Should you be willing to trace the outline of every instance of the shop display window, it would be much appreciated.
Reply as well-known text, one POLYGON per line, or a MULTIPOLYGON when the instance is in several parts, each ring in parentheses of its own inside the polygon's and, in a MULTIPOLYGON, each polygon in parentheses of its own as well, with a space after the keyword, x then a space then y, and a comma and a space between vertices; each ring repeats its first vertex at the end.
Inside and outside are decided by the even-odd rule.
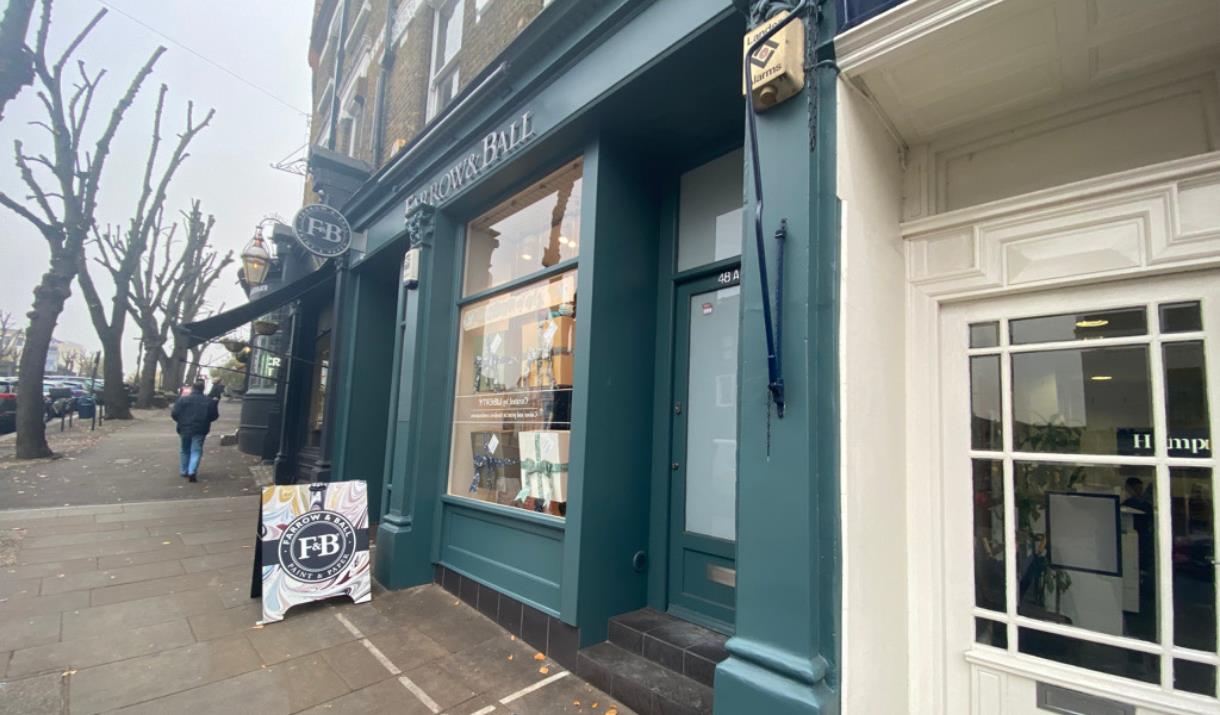
POLYGON ((550 273, 546 269, 578 255, 579 159, 468 224, 465 291, 483 295, 460 305, 458 359, 448 494, 559 517, 566 516, 577 309, 576 268, 550 273), (511 281, 511 285, 488 296, 483 291, 511 281), (529 280, 530 273, 542 273, 536 280, 529 280))
POLYGON ((1212 458, 1202 313, 1198 302, 1181 302, 974 323, 968 332, 970 394, 976 643, 1158 685, 1166 689, 1216 696, 1217 612, 1214 492, 1217 484, 1212 458))
POLYGON ((582 162, 574 159, 560 169, 470 222, 467 228, 463 295, 470 295, 489 290, 576 257, 579 253, 582 162))

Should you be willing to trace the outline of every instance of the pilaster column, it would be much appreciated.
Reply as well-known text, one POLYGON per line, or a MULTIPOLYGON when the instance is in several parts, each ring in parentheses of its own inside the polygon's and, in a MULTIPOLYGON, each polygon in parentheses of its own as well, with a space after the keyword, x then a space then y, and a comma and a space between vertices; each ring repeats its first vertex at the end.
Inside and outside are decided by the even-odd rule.
MULTIPOLYGON (((813 13, 806 17, 807 71, 804 91, 757 116, 758 157, 753 156, 746 136, 746 238, 742 266, 742 309, 740 365, 736 635, 726 644, 731 656, 716 671, 716 713, 808 714, 838 712, 840 589, 838 495, 838 206, 835 194, 834 69, 813 67, 821 52, 831 53, 834 19, 813 13), (763 313, 763 299, 772 301, 779 282, 776 231, 783 219, 788 227, 783 266, 782 351, 786 407, 782 419, 771 401, 763 313), (756 202, 752 163, 760 159, 765 209, 764 239, 772 296, 762 296, 753 218, 756 202)), ((751 2, 751 25, 757 25, 796 2, 751 2)), ((833 14, 833 2, 811 3, 824 12, 833 14)))
POLYGON ((379 524, 374 574, 383 585, 394 589, 431 581, 431 527, 436 509, 435 496, 437 489, 433 473, 419 473, 420 452, 435 449, 435 445, 424 444, 420 434, 420 421, 425 418, 421 403, 428 371, 437 367, 429 364, 428 332, 450 312, 451 294, 448 278, 451 272, 453 248, 450 240, 438 251, 435 239, 436 213, 433 207, 420 203, 406 217, 406 228, 410 250, 418 250, 419 280, 417 287, 409 288, 400 281, 397 312, 398 332, 394 362, 397 380, 389 411, 384 482, 387 486, 382 519, 379 524))

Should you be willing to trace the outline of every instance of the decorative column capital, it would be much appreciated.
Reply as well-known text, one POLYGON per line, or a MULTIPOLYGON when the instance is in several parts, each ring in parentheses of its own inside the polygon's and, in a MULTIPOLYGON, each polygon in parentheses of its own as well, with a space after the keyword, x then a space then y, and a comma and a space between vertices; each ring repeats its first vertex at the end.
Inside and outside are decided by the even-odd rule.
POLYGON ((798 3, 785 0, 751 0, 749 12, 749 26, 754 27, 761 24, 772 17, 779 13, 792 10, 798 3))
POLYGON ((435 227, 435 220, 436 208, 428 204, 419 203, 406 213, 405 228, 410 248, 423 245, 431 245, 435 227))

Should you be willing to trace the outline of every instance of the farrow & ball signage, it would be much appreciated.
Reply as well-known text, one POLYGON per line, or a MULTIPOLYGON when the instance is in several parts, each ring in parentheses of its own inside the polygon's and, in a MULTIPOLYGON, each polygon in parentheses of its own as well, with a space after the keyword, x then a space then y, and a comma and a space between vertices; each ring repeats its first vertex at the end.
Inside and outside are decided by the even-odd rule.
POLYGON ((532 112, 526 111, 505 127, 486 135, 478 146, 452 165, 449 169, 420 190, 406 198, 405 212, 410 213, 418 204, 438 205, 493 166, 515 152, 535 137, 532 112))
POLYGON ((361 480, 325 484, 268 487, 263 490, 259 530, 256 592, 261 592, 263 607, 262 623, 278 622, 292 606, 347 594, 356 604, 371 600, 371 582, 368 528, 367 485, 361 480))
POLYGON ((306 250, 321 257, 330 258, 342 255, 350 247, 352 236, 351 228, 342 213, 324 204, 311 204, 300 208, 293 220, 294 232, 298 240, 306 250))

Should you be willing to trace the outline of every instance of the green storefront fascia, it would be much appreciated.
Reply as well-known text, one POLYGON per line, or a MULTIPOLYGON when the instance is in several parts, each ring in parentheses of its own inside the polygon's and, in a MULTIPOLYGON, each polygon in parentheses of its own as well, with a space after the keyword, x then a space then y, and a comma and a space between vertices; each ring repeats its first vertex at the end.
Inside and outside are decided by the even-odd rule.
MULTIPOLYGON (((779 420, 769 406, 758 269, 750 232, 743 257, 739 416, 737 625, 716 678, 717 713, 837 713, 841 585, 838 483, 838 292, 839 212, 835 188, 835 76, 829 62, 812 71, 804 92, 759 117, 758 134, 767 209, 768 260, 774 277, 773 231, 785 217, 790 230, 785 265, 784 342, 788 412, 779 420)), ((585 153, 588 196, 599 196, 598 178, 613 173, 612 158, 600 143, 579 144, 579 137, 597 133, 581 121, 599 101, 659 57, 735 10, 727 2, 597 1, 552 4, 505 54, 531 54, 528 71, 513 80, 518 93, 476 103, 459 120, 457 149, 468 150, 480 136, 530 109, 539 135, 529 150, 465 187, 437 212, 434 237, 422 248, 419 289, 400 292, 395 314, 360 299, 360 280, 353 281, 338 314, 351 325, 344 348, 349 369, 335 380, 342 397, 336 411, 335 478, 362 478, 350 464, 367 451, 386 454, 384 472, 390 480, 378 535, 376 574, 390 588, 431 582, 433 563, 440 560, 442 510, 454 507, 437 475, 446 474, 449 421, 435 409, 451 402, 456 345, 458 226, 452 218, 568 153, 585 153), (401 324, 406 340, 393 345, 393 369, 400 375, 387 430, 382 417, 378 437, 351 424, 360 407, 357 357, 378 347, 362 341, 359 326, 387 319, 401 324), (545 51, 519 49, 518 45, 546 45, 545 51)), ((543 603, 526 593, 509 593, 580 626, 587 639, 603 634, 606 616, 644 604, 646 583, 580 568, 602 556, 577 512, 561 527, 544 518, 515 520, 486 509, 474 509, 477 518, 518 524, 522 532, 556 544, 562 556, 557 603, 543 603)), ((367 262, 402 240, 404 197, 442 172, 461 151, 422 144, 410 167, 376 176, 345 210, 354 225, 368 234, 367 262)), ((833 60, 833 3, 825 2, 817 33, 809 26, 806 36, 828 38, 811 49, 819 60, 833 60)), ((612 269, 581 258, 581 286, 612 269)), ((624 533, 648 536, 647 510, 639 510, 634 523, 620 524, 624 533)), ((577 333, 577 355, 589 356, 594 348, 587 320, 577 333)), ((585 459, 586 440, 573 438, 573 462, 585 459)), ((594 498, 577 483, 571 487, 572 500, 594 498)), ((608 217, 593 210, 591 236, 608 217)), ((747 217, 754 196, 747 180, 747 217)))

